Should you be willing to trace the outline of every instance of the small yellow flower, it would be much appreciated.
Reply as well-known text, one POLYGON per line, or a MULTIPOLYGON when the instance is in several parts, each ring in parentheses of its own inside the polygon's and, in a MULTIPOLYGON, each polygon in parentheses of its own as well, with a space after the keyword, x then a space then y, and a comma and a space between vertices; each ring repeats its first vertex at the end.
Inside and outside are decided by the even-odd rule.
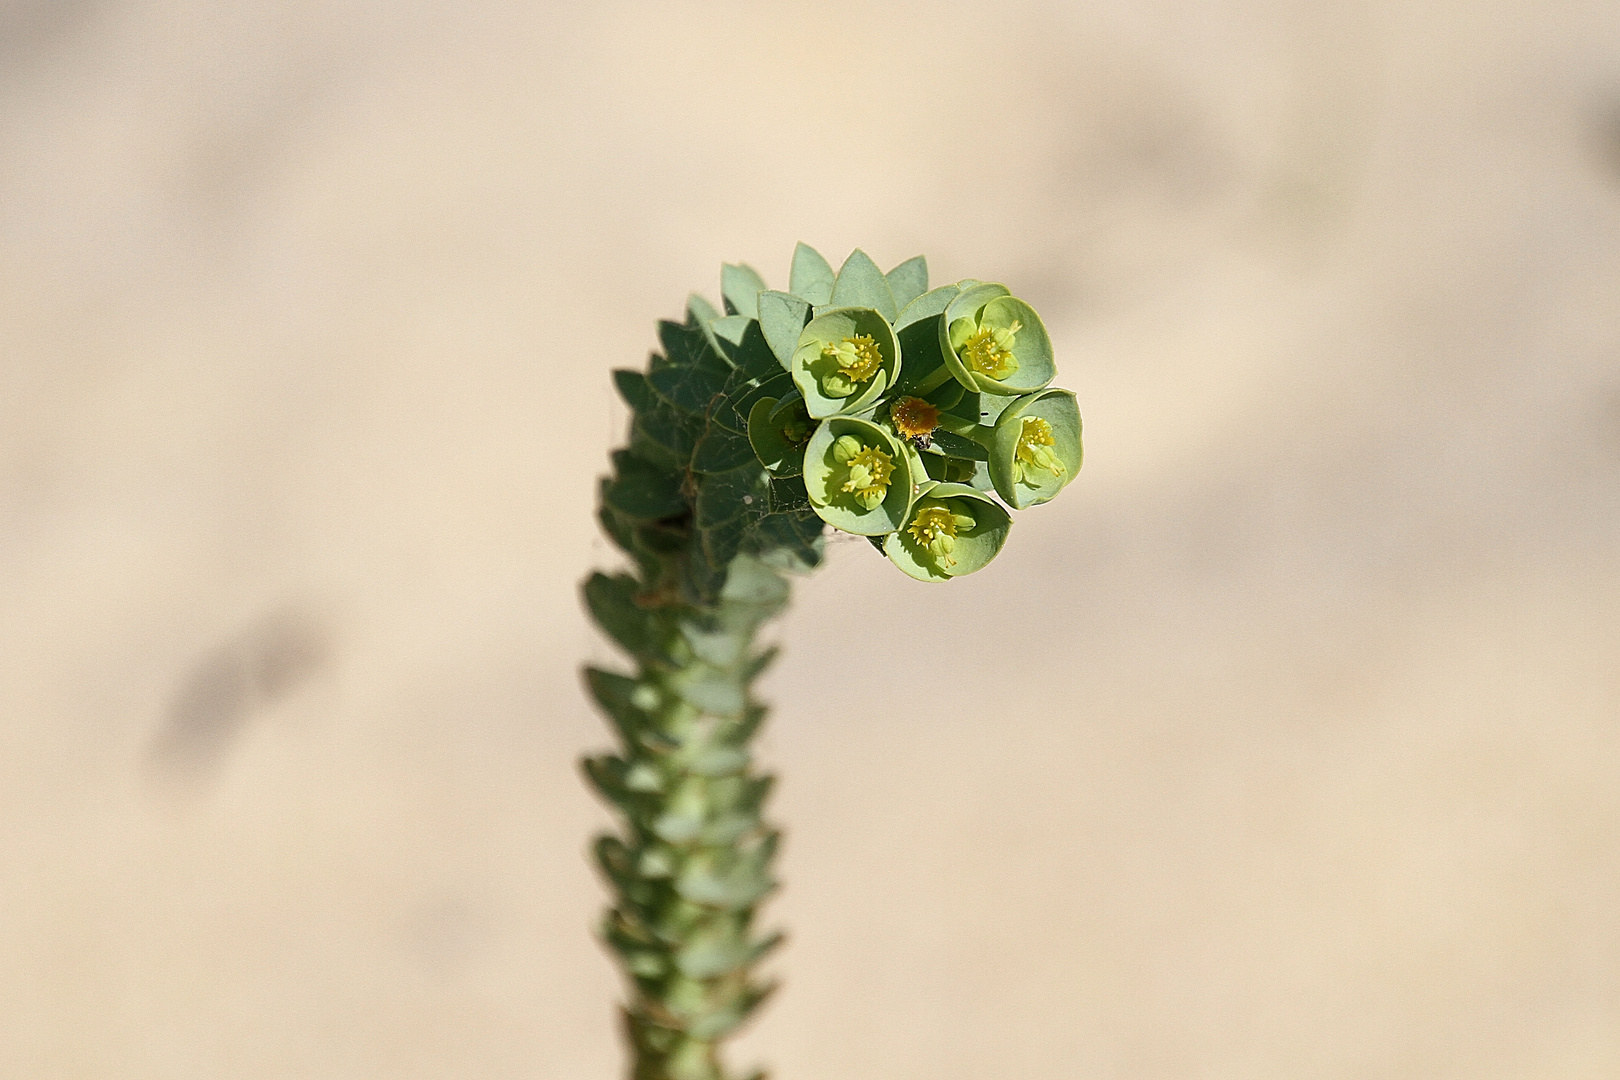
POLYGON ((822 382, 830 396, 846 397, 853 393, 857 385, 870 379, 882 366, 883 358, 880 350, 872 335, 858 334, 836 343, 825 343, 820 356, 836 365, 837 371, 827 375, 822 382))
POLYGON ((1018 371, 1019 365, 1012 352, 1021 324, 1015 319, 1008 328, 982 327, 970 335, 960 351, 963 360, 971 370, 997 380, 1004 379, 1018 371))
POLYGON ((967 514, 955 513, 944 503, 929 503, 918 510, 907 530, 918 545, 930 552, 941 567, 955 566, 956 562, 953 556, 958 531, 973 528, 974 519, 967 514))
POLYGON ((1026 481, 1026 474, 1036 469, 1043 469, 1060 479, 1066 474, 1066 468, 1054 451, 1055 439, 1051 424, 1043 418, 1026 416, 1022 420, 1022 428, 1015 452, 1013 467, 1015 480, 1034 483, 1033 477, 1026 481))
POLYGON ((842 435, 834 443, 832 449, 834 461, 848 469, 848 476, 840 490, 852 494, 863 509, 870 510, 881 504, 886 496, 894 469, 892 457, 881 449, 864 445, 854 435, 842 435))

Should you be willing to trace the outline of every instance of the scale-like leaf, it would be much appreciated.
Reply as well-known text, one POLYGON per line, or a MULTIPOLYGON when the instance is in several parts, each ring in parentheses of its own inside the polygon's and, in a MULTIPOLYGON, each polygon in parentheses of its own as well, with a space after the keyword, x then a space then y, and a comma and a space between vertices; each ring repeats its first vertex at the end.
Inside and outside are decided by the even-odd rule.
POLYGON ((744 264, 722 264, 722 293, 728 313, 738 314, 753 318, 758 318, 757 295, 768 288, 765 281, 753 268, 744 264))
POLYGON ((711 424, 697 445, 692 458, 692 469, 702 473, 721 473, 749 463, 757 463, 753 449, 746 435, 737 433, 717 424, 711 424))
POLYGON ((789 288, 792 293, 813 305, 827 304, 831 297, 835 276, 829 263, 818 251, 800 241, 795 248, 791 267, 789 288))
POLYGON ((670 473, 627 451, 617 451, 613 456, 616 473, 613 483, 605 492, 605 501, 616 510, 633 519, 647 521, 674 516, 687 510, 686 499, 682 492, 682 476, 670 473))
POLYGON ((759 322, 765 338, 777 361, 784 370, 788 369, 801 332, 811 316, 811 303, 789 293, 767 291, 758 295, 759 322))
POLYGON ((762 514, 768 509, 769 487, 769 476, 753 457, 749 447, 749 462, 737 468, 704 476, 697 496, 697 521, 700 528, 709 528, 750 511, 762 514))
POLYGON ((928 287, 928 270, 925 256, 918 255, 901 263, 887 272, 885 276, 897 307, 902 310, 915 299, 925 293, 928 287))
POLYGON ((832 307, 863 307, 875 309, 892 324, 899 314, 893 294, 883 273, 865 252, 855 248, 839 270, 829 302, 832 307))
POLYGON ((635 603, 640 583, 628 575, 609 576, 596 572, 585 583, 583 593, 588 608, 599 627, 632 656, 644 656, 659 652, 659 629, 650 613, 635 603))

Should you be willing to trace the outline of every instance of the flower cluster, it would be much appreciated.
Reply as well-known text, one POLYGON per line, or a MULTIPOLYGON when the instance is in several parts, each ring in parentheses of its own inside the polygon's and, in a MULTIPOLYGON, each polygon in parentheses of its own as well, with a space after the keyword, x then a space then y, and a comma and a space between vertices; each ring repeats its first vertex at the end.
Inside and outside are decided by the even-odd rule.
MULTIPOLYGON (((1013 512, 1051 500, 1074 478, 1082 463, 1081 421, 1074 393, 1050 386, 1056 372, 1050 338, 1037 312, 1002 285, 968 280, 929 289, 926 262, 919 256, 883 273, 863 251, 855 250, 837 272, 813 249, 801 243, 795 251, 787 291, 770 290, 755 270, 728 265, 722 274, 725 314, 694 296, 678 348, 665 333, 669 355, 655 356, 644 396, 654 407, 688 418, 694 449, 682 475, 682 489, 701 529, 709 519, 735 521, 720 549, 768 557, 784 526, 767 521, 770 514, 792 515, 800 563, 819 560, 819 548, 803 527, 807 521, 868 538, 902 571, 920 580, 941 581, 975 572, 995 557, 1008 537, 1013 512), (734 436, 741 432, 752 455, 745 461, 734 436)), ((652 437, 668 423, 643 423, 639 402, 626 395, 639 414, 635 426, 666 449, 674 440, 652 437)))

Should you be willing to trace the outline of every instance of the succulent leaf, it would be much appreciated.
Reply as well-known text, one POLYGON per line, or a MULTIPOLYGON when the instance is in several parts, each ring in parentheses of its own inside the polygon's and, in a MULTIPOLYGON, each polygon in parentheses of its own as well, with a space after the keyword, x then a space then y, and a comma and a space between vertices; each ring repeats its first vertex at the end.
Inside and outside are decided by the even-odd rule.
POLYGON ((747 264, 722 264, 722 290, 724 302, 728 313, 742 315, 752 319, 758 317, 757 295, 768 288, 760 274, 747 264))
POLYGON ((815 249, 799 241, 795 249, 791 265, 789 291, 812 305, 823 305, 830 302, 835 278, 835 274, 826 259, 815 249))
POLYGON ((888 271, 884 275, 897 308, 903 311, 905 307, 928 290, 928 272, 926 258, 919 254, 901 263, 888 271))
POLYGON ((773 353, 784 370, 790 369, 792 355, 804 326, 811 316, 812 303, 790 293, 767 291, 758 296, 759 321, 765 337, 773 353))
POLYGON ((898 315, 898 309, 886 278, 869 256, 859 249, 854 249, 839 270, 828 304, 832 307, 863 307, 875 309, 892 325, 898 315))

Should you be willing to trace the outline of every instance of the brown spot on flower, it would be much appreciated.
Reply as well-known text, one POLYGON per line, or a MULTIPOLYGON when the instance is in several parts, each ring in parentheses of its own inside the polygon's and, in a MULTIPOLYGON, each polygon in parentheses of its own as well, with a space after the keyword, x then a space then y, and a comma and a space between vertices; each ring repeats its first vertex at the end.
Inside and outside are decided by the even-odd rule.
POLYGON ((890 410, 891 419, 899 433, 906 438, 914 438, 928 435, 936 429, 939 421, 940 409, 920 398, 912 397, 901 397, 894 402, 890 410))

